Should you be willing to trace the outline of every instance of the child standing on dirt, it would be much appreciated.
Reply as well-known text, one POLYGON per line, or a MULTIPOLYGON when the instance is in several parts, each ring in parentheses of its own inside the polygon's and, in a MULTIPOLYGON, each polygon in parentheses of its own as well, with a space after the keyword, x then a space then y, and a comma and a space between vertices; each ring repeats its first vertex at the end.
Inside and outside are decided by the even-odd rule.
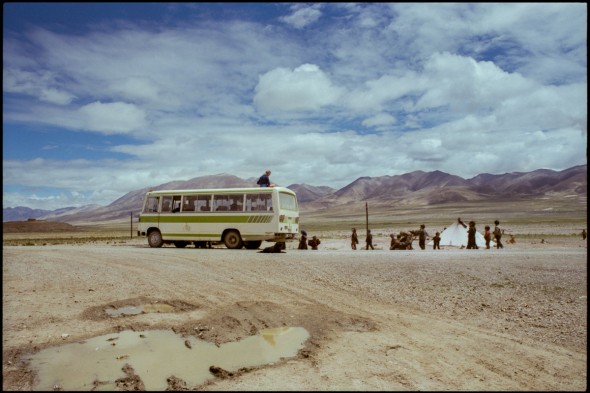
POLYGON ((487 225, 486 224, 484 233, 484 237, 486 244, 486 249, 490 249, 491 234, 489 225, 487 225))
POLYGON ((318 247, 321 243, 320 239, 316 236, 314 235, 311 240, 308 241, 308 243, 312 250, 318 250, 318 247))
POLYGON ((503 244, 501 243, 502 231, 500 227, 499 226, 499 220, 495 220, 495 227, 493 233, 496 243, 497 250, 498 249, 503 248, 503 244))
POLYGON ((434 237, 432 238, 433 242, 433 249, 439 249, 440 251, 440 239, 441 241, 440 233, 438 232, 436 232, 434 237))

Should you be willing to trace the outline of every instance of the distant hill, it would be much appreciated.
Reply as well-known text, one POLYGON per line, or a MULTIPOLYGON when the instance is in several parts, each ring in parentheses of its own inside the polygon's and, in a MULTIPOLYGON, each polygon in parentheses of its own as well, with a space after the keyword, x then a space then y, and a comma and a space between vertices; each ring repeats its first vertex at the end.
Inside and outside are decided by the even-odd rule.
MULTIPOLYGON (((309 211, 364 201, 421 206, 471 201, 549 196, 556 198, 574 195, 587 196, 587 164, 560 171, 541 169, 530 172, 515 172, 497 175, 481 174, 470 179, 466 179, 439 171, 428 172, 416 171, 402 175, 358 178, 346 186, 338 190, 325 186, 315 186, 304 184, 294 184, 287 186, 297 193, 302 211, 309 211)), ((4 220, 17 221, 31 218, 44 219, 74 223, 118 221, 129 218, 131 213, 136 219, 141 209, 145 193, 150 190, 171 189, 228 188, 255 186, 256 178, 244 179, 226 174, 197 177, 186 181, 180 180, 128 192, 107 206, 90 206, 61 209, 51 212, 34 210, 24 207, 10 208, 4 209, 4 220)))
POLYGON ((346 201, 377 199, 385 200, 397 197, 404 197, 416 192, 420 191, 427 194, 437 194, 443 189, 447 190, 451 189, 456 192, 459 190, 468 190, 471 185, 468 181, 456 176, 437 171, 431 172, 415 171, 407 174, 392 176, 385 176, 373 178, 367 177, 359 178, 354 182, 334 193, 337 200, 346 201))
POLYGON ((28 207, 19 206, 13 208, 11 207, 3 209, 3 222, 8 221, 25 221, 29 219, 36 219, 48 214, 52 212, 50 210, 32 209, 28 207))
POLYGON ((57 216, 50 214, 42 218, 68 222, 83 222, 87 221, 98 222, 104 222, 115 221, 129 218, 131 212, 135 219, 141 210, 144 196, 149 190, 178 189, 226 188, 245 187, 251 187, 256 185, 256 179, 242 179, 232 175, 224 174, 219 174, 194 178, 186 181, 174 181, 151 187, 144 188, 127 193, 107 206, 101 207, 96 207, 90 210, 78 211, 73 212, 66 216, 57 216))
POLYGON ((80 231, 80 229, 65 222, 54 222, 42 220, 30 219, 26 221, 15 221, 3 222, 3 233, 19 233, 42 232, 75 232, 80 231))
POLYGON ((318 187, 305 184, 293 184, 287 187, 294 191, 297 195, 299 203, 303 203, 312 202, 324 196, 329 195, 335 192, 336 190, 330 187, 326 186, 320 186, 318 187))
POLYGON ((551 192, 567 192, 580 195, 587 194, 587 165, 573 167, 560 172, 545 169, 541 169, 530 172, 513 172, 508 174, 502 175, 480 174, 469 180, 475 187, 478 192, 501 194, 505 196, 522 195, 542 195, 551 192))

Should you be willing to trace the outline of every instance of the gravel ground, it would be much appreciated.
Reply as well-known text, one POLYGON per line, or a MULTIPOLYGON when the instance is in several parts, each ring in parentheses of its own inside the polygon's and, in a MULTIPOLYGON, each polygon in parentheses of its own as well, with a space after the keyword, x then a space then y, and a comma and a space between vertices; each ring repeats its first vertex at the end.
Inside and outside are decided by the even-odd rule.
MULTIPOLYGON (((3 390, 35 390, 38 378, 25 359, 43 349, 125 330, 167 329, 221 345, 254 335, 262 329, 292 325, 305 328, 311 335, 297 356, 267 365, 212 375, 212 379, 200 386, 188 386, 172 375, 167 384, 171 389, 234 390, 587 390, 587 245, 580 238, 554 236, 541 245, 539 238, 520 239, 501 250, 470 250, 451 248, 402 251, 384 250, 388 238, 376 236, 377 250, 350 250, 347 232, 322 232, 320 250, 295 250, 296 242, 288 244, 285 254, 264 254, 251 250, 203 249, 149 248, 144 238, 116 244, 96 243, 79 245, 7 246, 3 248, 3 390), (159 302, 176 306, 174 313, 141 314, 115 318, 105 315, 105 308, 159 302)), ((133 381, 120 389, 142 389, 140 374, 133 381)))

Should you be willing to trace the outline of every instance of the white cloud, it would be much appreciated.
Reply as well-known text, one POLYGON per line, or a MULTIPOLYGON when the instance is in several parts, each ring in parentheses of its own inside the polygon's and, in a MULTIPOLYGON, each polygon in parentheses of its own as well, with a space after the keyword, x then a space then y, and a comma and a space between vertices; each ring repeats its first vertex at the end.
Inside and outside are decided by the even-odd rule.
POLYGON ((158 85, 158 83, 150 78, 146 77, 136 77, 131 76, 112 80, 109 87, 113 92, 117 92, 123 97, 129 100, 136 101, 145 101, 152 102, 157 100, 162 90, 158 85))
POLYGON ((413 95, 422 94, 427 85, 425 78, 412 71, 408 71, 402 75, 384 75, 375 80, 369 80, 360 88, 350 92, 346 97, 346 104, 352 109, 361 113, 368 111, 377 111, 382 110, 390 103, 407 95, 413 95))
POLYGON ((65 105, 69 104, 75 99, 74 95, 66 91, 53 87, 58 85, 55 75, 50 72, 44 71, 34 72, 8 67, 3 74, 3 88, 6 92, 26 94, 37 98, 42 101, 58 105, 65 105))
POLYGON ((480 110, 488 111, 495 106, 500 104, 506 98, 527 94, 535 88, 536 84, 517 74, 506 73, 490 62, 477 62, 471 58, 444 53, 435 53, 426 63, 424 69, 425 75, 428 79, 428 89, 416 104, 417 109, 431 108, 441 106, 450 106, 459 113, 464 112, 476 112, 480 110))
POLYGON ((108 103, 94 102, 84 106, 79 109, 79 113, 83 115, 82 120, 84 129, 92 130, 107 134, 122 133, 129 133, 140 129, 146 125, 146 117, 145 113, 134 105, 120 102, 108 103))
POLYGON ((322 4, 315 4, 310 6, 303 4, 296 4, 291 7, 293 13, 285 17, 281 17, 280 20, 298 29, 301 29, 317 21, 322 16, 322 12, 320 10, 322 4))
POLYGON ((272 70, 259 77, 259 81, 255 89, 254 103, 258 109, 264 112, 303 111, 316 111, 325 106, 335 104, 344 91, 340 88, 332 84, 329 78, 317 65, 309 64, 304 64, 294 69, 278 68, 272 70))
POLYGON ((47 89, 41 89, 39 96, 40 100, 59 105, 66 105, 72 102, 75 97, 67 92, 61 91, 54 89, 49 88, 47 89))
POLYGON ((367 127, 374 127, 378 128, 384 126, 389 126, 395 124, 396 120, 394 116, 386 113, 380 113, 364 120, 363 120, 362 124, 367 127))

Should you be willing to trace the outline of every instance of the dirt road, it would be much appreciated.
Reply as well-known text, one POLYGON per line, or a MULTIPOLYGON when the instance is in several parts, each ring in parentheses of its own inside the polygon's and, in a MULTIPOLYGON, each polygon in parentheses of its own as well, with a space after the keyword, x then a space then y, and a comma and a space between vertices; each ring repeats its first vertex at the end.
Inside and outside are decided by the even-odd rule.
MULTIPOLYGON (((378 250, 349 250, 346 240, 324 238, 319 251, 294 250, 291 243, 284 254, 265 254, 250 250, 149 248, 144 238, 116 244, 5 246, 3 250, 3 390, 34 390, 37 377, 22 358, 43 349, 124 330, 170 329, 188 336, 196 336, 219 345, 254 335, 262 329, 285 326, 304 327, 311 335, 298 355, 266 366, 247 368, 229 375, 221 373, 199 388, 203 390, 586 390, 587 382, 587 246, 578 239, 558 244, 517 243, 502 250, 461 250, 457 249, 400 251, 378 250), (159 302, 175 306, 173 313, 147 313, 113 318, 103 311, 110 308, 159 302)), ((193 388, 171 378, 168 383, 173 388, 193 388)))

